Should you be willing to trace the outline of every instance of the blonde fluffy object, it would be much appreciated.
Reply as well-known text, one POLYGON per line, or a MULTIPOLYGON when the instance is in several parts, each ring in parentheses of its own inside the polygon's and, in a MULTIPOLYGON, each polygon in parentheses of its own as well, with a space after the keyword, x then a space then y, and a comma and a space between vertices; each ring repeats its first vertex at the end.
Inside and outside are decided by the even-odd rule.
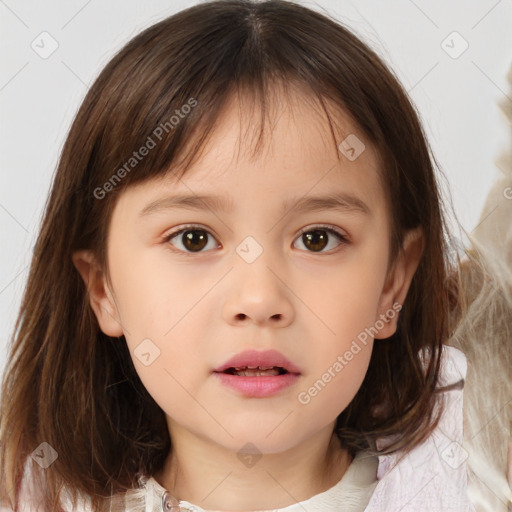
MULTIPOLYGON (((468 235, 469 247, 454 248, 456 253, 461 257, 455 277, 463 287, 457 312, 461 315, 449 344, 463 351, 468 361, 464 395, 464 448, 467 452, 468 484, 468 494, 475 507, 476 512, 510 512, 512 508, 512 353, 512 103, 503 101, 498 104, 509 126, 511 139, 507 149, 494 162, 500 173, 487 197, 476 228, 468 235)), ((509 87, 512 91, 512 66, 508 74, 509 87)))

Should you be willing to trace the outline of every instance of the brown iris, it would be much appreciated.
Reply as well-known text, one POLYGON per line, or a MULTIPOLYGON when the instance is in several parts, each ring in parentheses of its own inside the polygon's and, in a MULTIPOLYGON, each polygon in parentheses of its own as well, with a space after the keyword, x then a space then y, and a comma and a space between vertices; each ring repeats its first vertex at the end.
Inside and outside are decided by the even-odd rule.
MULTIPOLYGON (((197 229, 187 230, 182 233, 182 241, 187 250, 194 252, 198 252, 202 250, 207 243, 208 235, 205 230, 197 229)), ((326 230, 316 229, 303 233, 302 237, 304 245, 314 252, 320 252, 325 248, 328 242, 328 236, 326 230)))
POLYGON ((183 232, 182 237, 183 243, 185 247, 189 250, 193 252, 197 252, 202 250, 207 243, 207 235, 206 231, 198 229, 188 230, 183 232))
POLYGON ((321 251, 328 243, 327 231, 318 229, 303 233, 302 238, 305 246, 315 251, 321 251))

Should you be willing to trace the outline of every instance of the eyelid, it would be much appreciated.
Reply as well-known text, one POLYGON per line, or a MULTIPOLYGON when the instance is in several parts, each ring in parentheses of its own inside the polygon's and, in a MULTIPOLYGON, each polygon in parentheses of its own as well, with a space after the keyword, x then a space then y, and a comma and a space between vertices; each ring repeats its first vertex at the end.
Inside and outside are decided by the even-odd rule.
POLYGON ((317 224, 319 225, 312 224, 314 225, 309 225, 305 227, 300 229, 297 236, 299 236, 306 232, 312 231, 318 229, 324 229, 333 232, 340 237, 342 241, 347 242, 349 241, 349 236, 345 233, 340 231, 339 227, 329 224, 317 224))
MULTIPOLYGON (((205 231, 216 239, 217 239, 217 235, 210 228, 203 226, 199 224, 187 224, 176 227, 177 228, 165 233, 162 237, 162 241, 167 243, 173 238, 180 234, 184 231, 196 229, 204 230, 205 231)), ((194 253, 186 253, 189 254, 196 254, 194 253)), ((178 252, 183 252, 182 250, 178 252)), ((200 251, 203 252, 205 251, 200 251)))
MULTIPOLYGON (((329 224, 315 224, 311 225, 311 224, 300 229, 297 236, 299 236, 306 232, 316 229, 328 228, 337 234, 345 239, 349 238, 347 234, 340 232, 340 230, 337 226, 329 224)), ((169 237, 179 234, 182 231, 193 228, 199 228, 209 232, 212 231, 208 228, 199 224, 187 224, 179 227, 175 230, 165 233, 162 238, 167 241, 169 237)))

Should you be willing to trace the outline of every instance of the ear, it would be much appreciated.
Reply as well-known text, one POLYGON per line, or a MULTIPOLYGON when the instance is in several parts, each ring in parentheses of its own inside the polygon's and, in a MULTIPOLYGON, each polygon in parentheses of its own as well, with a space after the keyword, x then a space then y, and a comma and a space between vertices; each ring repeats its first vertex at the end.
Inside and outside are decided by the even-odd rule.
POLYGON ((405 235, 402 247, 391 269, 388 274, 379 302, 378 314, 379 324, 384 323, 384 327, 375 335, 375 339, 385 339, 390 337, 396 332, 398 320, 399 312, 404 302, 413 277, 416 271, 424 249, 424 236, 420 227, 409 231, 405 235))
POLYGON ((97 318, 101 330, 107 335, 113 337, 119 337, 124 333, 121 325, 117 308, 113 299, 113 295, 109 287, 105 276, 91 251, 87 250, 81 250, 73 253, 72 258, 73 263, 79 272, 88 290, 90 304, 97 318))

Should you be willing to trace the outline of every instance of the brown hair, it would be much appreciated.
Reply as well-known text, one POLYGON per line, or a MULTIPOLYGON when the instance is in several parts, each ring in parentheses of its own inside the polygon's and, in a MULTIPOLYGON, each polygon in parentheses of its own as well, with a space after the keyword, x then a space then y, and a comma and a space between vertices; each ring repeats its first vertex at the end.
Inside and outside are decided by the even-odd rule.
POLYGON ((383 435, 398 435, 386 451, 409 450, 428 436, 439 420, 433 414, 442 345, 449 337, 449 294, 447 288, 446 230, 432 154, 414 108, 397 79, 378 56, 346 27, 327 16, 288 1, 221 0, 201 3, 173 15, 141 32, 113 57, 90 88, 78 112, 65 142, 34 250, 30 272, 16 325, 2 389, 0 436, 1 497, 15 505, 26 459, 44 441, 58 451, 58 459, 43 472, 35 465, 44 510, 59 510, 59 492, 63 486, 91 497, 96 508, 106 507, 107 497, 137 486, 137 475, 151 475, 161 468, 172 447, 163 412, 141 384, 125 344, 103 334, 89 305, 88 292, 70 257, 74 250, 92 249, 107 272, 105 253, 110 216, 119 193, 132 184, 169 172, 171 166, 182 176, 204 144, 223 105, 236 88, 250 90, 261 109, 261 136, 269 96, 277 83, 286 88, 298 84, 323 103, 326 99, 344 109, 376 148, 381 159, 383 183, 392 214, 391 262, 397 255, 406 232, 419 226, 425 235, 425 249, 401 310, 396 335, 374 346, 368 372, 355 398, 339 416, 335 430, 342 443, 352 454, 361 449, 376 449, 375 440, 383 435), (128 171, 115 173, 159 127, 168 126, 157 147, 128 171), (171 128, 168 121, 185 105, 196 105, 171 128), (420 350, 433 355, 425 370, 421 367, 420 350), (195 145, 184 152, 186 141, 195 145))

